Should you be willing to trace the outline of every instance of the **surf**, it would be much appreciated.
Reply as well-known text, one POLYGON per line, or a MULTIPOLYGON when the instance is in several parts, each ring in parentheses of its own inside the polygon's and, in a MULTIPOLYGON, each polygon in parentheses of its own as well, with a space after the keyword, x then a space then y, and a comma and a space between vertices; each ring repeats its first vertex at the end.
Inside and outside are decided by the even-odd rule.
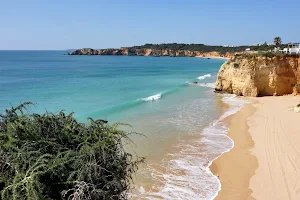
POLYGON ((211 76, 211 74, 205 74, 207 75, 199 76, 198 78, 199 80, 203 80, 207 78, 210 78, 211 76))
MULTIPOLYGON (((227 136, 228 130, 227 124, 223 122, 225 118, 239 111, 249 101, 236 97, 235 95, 217 94, 218 97, 220 97, 222 102, 228 105, 228 108, 212 122, 199 131, 198 136, 191 139, 182 139, 174 146, 175 148, 172 153, 168 153, 164 158, 159 165, 149 165, 146 170, 153 180, 157 183, 147 189, 140 184, 138 188, 138 193, 135 199, 141 198, 148 199, 178 199, 197 200, 201 199, 206 200, 211 200, 216 197, 221 188, 221 184, 219 180, 210 170, 211 163, 224 153, 229 151, 234 146, 234 142, 227 136)), ((197 104, 192 105, 184 105, 184 110, 196 108, 197 104)), ((191 123, 192 118, 188 118, 186 122, 191 123)), ((184 125, 182 119, 180 119, 180 126, 184 125)))
POLYGON ((158 100, 162 98, 162 93, 159 93, 145 98, 143 98, 140 100, 147 101, 153 101, 158 100))

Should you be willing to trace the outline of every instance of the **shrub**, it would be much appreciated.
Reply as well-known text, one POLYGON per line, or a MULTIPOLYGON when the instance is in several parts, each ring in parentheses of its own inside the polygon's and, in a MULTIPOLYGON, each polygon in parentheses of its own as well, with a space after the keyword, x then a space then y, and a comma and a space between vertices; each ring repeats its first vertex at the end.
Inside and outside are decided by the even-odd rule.
POLYGON ((238 63, 234 63, 234 67, 235 69, 239 68, 239 64, 238 63))
POLYGON ((273 52, 257 52, 259 53, 243 54, 235 54, 235 58, 243 58, 254 59, 258 57, 273 58, 275 57, 280 58, 299 58, 300 56, 300 55, 296 54, 287 54, 280 52, 277 53, 273 52))
POLYGON ((54 199, 82 200, 91 199, 110 199, 114 200, 121 199, 127 199, 127 193, 129 189, 133 173, 135 173, 140 163, 144 162, 144 158, 135 157, 124 150, 123 146, 129 139, 127 133, 118 129, 119 123, 112 126, 108 125, 102 120, 96 120, 90 119, 88 124, 79 123, 74 119, 73 113, 66 115, 62 110, 57 114, 46 113, 41 115, 24 113, 24 109, 32 103, 24 103, 17 107, 6 110, 6 114, 0 115, 0 183, 1 199, 45 199, 49 200, 54 199))
POLYGON ((300 84, 292 84, 292 87, 299 88, 300 88, 300 84))

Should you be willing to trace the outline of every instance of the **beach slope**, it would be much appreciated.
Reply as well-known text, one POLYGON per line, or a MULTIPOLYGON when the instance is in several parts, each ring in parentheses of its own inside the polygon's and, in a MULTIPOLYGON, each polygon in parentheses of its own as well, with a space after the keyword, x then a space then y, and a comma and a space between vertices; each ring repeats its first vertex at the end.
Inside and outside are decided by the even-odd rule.
POLYGON ((234 140, 235 144, 234 148, 229 152, 224 154, 215 161, 211 167, 215 175, 219 176, 222 185, 222 189, 216 199, 252 199, 277 200, 288 199, 293 200, 300 199, 300 113, 294 113, 293 108, 300 102, 300 96, 282 96, 278 97, 272 97, 250 98, 254 103, 251 105, 247 105, 238 113, 231 118, 229 124, 229 136, 234 140))
POLYGON ((253 197, 257 199, 288 200, 293 200, 300 199, 300 114, 293 111, 293 108, 300 102, 300 96, 282 96, 280 97, 265 97, 257 99, 259 103, 254 105, 257 109, 257 111, 249 120, 250 133, 255 144, 252 153, 257 157, 259 165, 254 175, 250 180, 250 187, 253 191, 253 197))

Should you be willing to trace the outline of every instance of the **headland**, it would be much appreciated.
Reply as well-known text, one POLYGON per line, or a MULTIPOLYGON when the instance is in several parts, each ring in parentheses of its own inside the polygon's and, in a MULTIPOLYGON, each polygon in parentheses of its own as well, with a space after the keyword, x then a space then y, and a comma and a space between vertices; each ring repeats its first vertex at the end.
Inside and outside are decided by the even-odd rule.
POLYGON ((300 119, 300 114, 294 111, 300 101, 299 91, 300 75, 300 60, 298 56, 270 56, 248 55, 246 56, 237 56, 222 65, 220 69, 216 83, 216 92, 235 94, 253 102, 250 104, 246 105, 236 114, 227 119, 229 130, 228 136, 234 141, 234 146, 229 152, 225 153, 212 163, 211 169, 216 176, 220 179, 222 186, 216 199, 224 200, 257 199, 275 200, 284 199, 300 199, 299 171, 300 167, 300 129, 299 125, 300 119))

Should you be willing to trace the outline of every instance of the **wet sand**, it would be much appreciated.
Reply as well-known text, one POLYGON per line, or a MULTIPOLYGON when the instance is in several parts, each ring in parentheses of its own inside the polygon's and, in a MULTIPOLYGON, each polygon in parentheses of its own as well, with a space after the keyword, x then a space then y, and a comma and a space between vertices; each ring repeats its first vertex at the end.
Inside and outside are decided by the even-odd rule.
POLYGON ((218 176, 221 182, 221 190, 218 195, 215 199, 224 200, 235 200, 255 199, 251 195, 252 191, 249 187, 249 180, 254 174, 258 166, 257 158, 251 154, 250 149, 254 147, 254 143, 248 131, 247 118, 254 114, 255 108, 250 104, 246 104, 239 112, 225 120, 230 124, 228 125, 229 131, 228 136, 234 141, 235 145, 230 151, 225 153, 216 160, 213 163, 210 168, 213 173, 218 176))

